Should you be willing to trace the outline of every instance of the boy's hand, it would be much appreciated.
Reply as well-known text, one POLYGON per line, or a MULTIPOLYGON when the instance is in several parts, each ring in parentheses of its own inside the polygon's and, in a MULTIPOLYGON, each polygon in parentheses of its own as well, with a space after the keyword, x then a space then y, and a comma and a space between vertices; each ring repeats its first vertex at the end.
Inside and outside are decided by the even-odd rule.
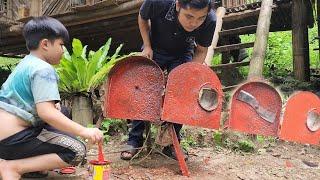
POLYGON ((93 143, 94 144, 98 143, 103 141, 103 132, 97 128, 85 128, 85 129, 82 134, 82 138, 83 137, 87 139, 93 143))
POLYGON ((55 105, 56 109, 59 109, 57 110, 61 111, 61 107, 60 103, 56 103, 55 105))

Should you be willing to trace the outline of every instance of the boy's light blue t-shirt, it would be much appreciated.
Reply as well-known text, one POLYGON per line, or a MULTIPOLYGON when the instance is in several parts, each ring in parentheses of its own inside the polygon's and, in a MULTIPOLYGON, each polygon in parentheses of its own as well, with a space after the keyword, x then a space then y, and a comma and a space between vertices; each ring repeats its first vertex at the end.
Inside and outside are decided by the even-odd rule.
POLYGON ((36 103, 44 102, 49 101, 60 101, 60 97, 58 89, 58 77, 56 73, 54 68, 48 63, 30 54, 23 58, 2 86, 0 92, 0 108, 23 119, 32 125, 35 126, 39 125, 43 123, 41 119, 38 116, 36 109, 36 103))

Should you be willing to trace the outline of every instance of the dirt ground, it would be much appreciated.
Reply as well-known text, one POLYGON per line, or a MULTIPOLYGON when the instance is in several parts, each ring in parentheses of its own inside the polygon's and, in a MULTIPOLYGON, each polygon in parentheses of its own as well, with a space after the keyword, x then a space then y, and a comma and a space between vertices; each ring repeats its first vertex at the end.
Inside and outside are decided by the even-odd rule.
MULTIPOLYGON (((246 153, 229 149, 231 148, 219 147, 219 148, 209 145, 201 147, 192 147, 188 148, 189 156, 187 163, 191 174, 190 178, 181 176, 177 161, 172 160, 162 155, 155 150, 149 155, 144 150, 137 158, 130 162, 121 160, 118 152, 124 147, 124 142, 117 137, 107 144, 104 148, 105 158, 112 161, 112 168, 111 179, 145 180, 162 179, 199 179, 203 180, 208 179, 224 179, 222 180, 235 179, 247 180, 256 179, 304 179, 313 180, 320 179, 320 147, 298 144, 276 140, 272 142, 267 141, 256 146, 255 151, 251 153, 246 153)), ((77 172, 72 175, 60 175, 55 172, 50 172, 48 179, 92 179, 88 172, 89 165, 87 163, 85 166, 77 168, 77 172)), ((88 160, 97 159, 97 147, 91 146, 88 152, 88 160)))

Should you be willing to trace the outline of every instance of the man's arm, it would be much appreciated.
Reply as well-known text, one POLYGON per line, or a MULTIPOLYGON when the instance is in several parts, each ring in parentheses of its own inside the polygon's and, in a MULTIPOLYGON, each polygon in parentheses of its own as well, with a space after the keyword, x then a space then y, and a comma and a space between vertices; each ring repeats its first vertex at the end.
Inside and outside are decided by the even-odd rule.
POLYGON ((149 38, 150 29, 150 25, 148 20, 144 20, 141 16, 139 13, 138 22, 140 32, 143 42, 144 50, 143 48, 142 55, 147 57, 151 59, 153 58, 153 53, 151 45, 150 36, 149 38))
POLYGON ((204 47, 198 44, 195 50, 195 52, 192 62, 195 62, 203 64, 205 60, 207 54, 208 48, 209 47, 204 47))

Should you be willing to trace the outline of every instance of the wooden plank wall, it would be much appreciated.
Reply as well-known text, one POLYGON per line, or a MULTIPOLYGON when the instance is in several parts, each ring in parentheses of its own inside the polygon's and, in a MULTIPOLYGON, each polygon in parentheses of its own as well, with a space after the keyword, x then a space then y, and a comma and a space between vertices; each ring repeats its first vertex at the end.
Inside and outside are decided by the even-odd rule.
POLYGON ((49 15, 62 14, 71 10, 71 0, 42 0, 42 15, 49 15))
POLYGON ((7 3, 7 17, 13 20, 15 20, 19 19, 19 8, 24 7, 29 8, 30 6, 30 2, 26 0, 8 0, 7 3))
POLYGON ((0 0, 0 12, 4 12, 2 13, 6 12, 7 6, 7 0, 0 0))
MULTIPOLYGON (((90 1, 87 0, 42 0, 42 9, 43 15, 49 15, 62 14, 71 11, 71 8, 75 6, 84 5, 90 1)), ((103 0, 92 0, 92 3, 97 3, 99 2, 103 0)))
POLYGON ((222 2, 222 6, 226 8, 230 8, 239 7, 243 5, 251 4, 253 3, 260 2, 263 0, 223 0, 222 2))

